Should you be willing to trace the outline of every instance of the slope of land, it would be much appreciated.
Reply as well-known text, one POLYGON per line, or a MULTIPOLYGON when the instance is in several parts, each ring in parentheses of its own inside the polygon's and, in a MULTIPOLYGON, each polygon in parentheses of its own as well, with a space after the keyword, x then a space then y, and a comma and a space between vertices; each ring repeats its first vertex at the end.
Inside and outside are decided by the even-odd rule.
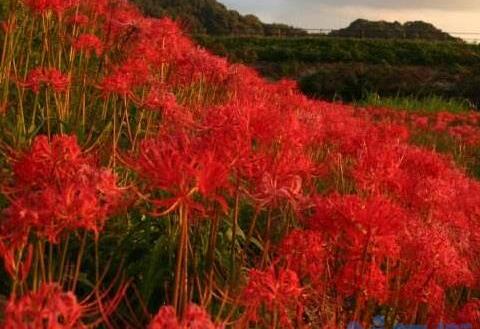
POLYGON ((325 99, 340 99, 346 101, 358 100, 373 92, 383 96, 394 96, 401 95, 419 97, 434 95, 440 97, 465 99, 474 106, 480 105, 480 94, 478 86, 480 82, 480 46, 456 42, 439 42, 420 40, 390 40, 329 37, 278 38, 254 37, 231 37, 197 36, 197 40, 204 46, 218 54, 227 56, 234 62, 245 63, 257 68, 262 74, 271 79, 292 78, 301 82, 302 90, 312 96, 325 99))

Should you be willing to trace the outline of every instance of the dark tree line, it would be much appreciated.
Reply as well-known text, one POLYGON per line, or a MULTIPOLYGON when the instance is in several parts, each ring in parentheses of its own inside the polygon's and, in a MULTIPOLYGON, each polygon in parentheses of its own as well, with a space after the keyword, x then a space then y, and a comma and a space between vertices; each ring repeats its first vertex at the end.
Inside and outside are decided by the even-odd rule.
POLYGON ((147 15, 155 17, 169 16, 179 21, 188 32, 196 34, 227 35, 303 35, 307 33, 304 30, 298 29, 282 24, 268 24, 262 23, 255 15, 242 15, 236 11, 227 9, 224 5, 214 0, 133 0, 147 15))
POLYGON ((431 24, 421 21, 407 22, 403 24, 397 22, 375 21, 370 21, 362 19, 357 19, 344 29, 335 30, 330 33, 331 36, 342 37, 360 38, 381 39, 416 39, 442 41, 461 41, 461 39, 456 38, 442 31, 431 24))

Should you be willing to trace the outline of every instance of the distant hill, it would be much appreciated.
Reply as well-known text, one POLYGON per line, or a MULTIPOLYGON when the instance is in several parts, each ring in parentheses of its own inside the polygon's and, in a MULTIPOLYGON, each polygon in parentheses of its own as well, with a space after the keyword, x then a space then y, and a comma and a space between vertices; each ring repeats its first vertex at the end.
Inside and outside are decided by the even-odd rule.
POLYGON ((456 38, 442 31, 431 24, 421 21, 407 22, 403 24, 397 22, 375 21, 370 21, 363 19, 357 19, 346 28, 332 31, 329 35, 339 37, 368 38, 391 39, 415 39, 426 40, 449 41, 461 41, 461 39, 456 38))
POLYGON ((215 0, 133 0, 148 16, 159 17, 168 16, 179 20, 188 32, 198 34, 223 35, 258 35, 265 36, 288 35, 303 35, 307 34, 304 30, 291 27, 284 24, 266 24, 262 22, 254 15, 242 15, 234 10, 229 10, 227 7, 215 0))

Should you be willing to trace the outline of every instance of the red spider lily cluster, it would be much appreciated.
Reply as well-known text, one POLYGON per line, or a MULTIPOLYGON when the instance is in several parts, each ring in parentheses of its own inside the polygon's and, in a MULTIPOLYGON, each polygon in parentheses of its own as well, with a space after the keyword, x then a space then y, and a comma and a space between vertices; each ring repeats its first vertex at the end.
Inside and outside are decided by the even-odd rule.
POLYGON ((247 309, 246 313, 246 317, 248 321, 244 326, 251 327, 248 322, 259 323, 263 326, 268 327, 272 324, 275 328, 278 324, 281 328, 295 328, 300 325, 303 312, 302 299, 302 291, 299 278, 295 272, 290 270, 281 270, 276 273, 274 268, 263 271, 255 270, 251 270, 249 274, 248 283, 244 291, 244 298, 247 309), (276 316, 278 319, 274 318, 269 321, 262 318, 262 313, 261 311, 263 307, 267 310, 267 314, 276 316))
POLYGON ((101 168, 95 164, 94 159, 83 154, 78 145, 75 137, 65 136, 56 136, 50 143, 46 136, 39 136, 33 142, 31 149, 27 152, 19 154, 14 161, 12 183, 5 187, 5 193, 10 202, 10 206, 4 210, 4 219, 1 226, 1 233, 2 241, 6 241, 12 246, 25 243, 32 233, 53 243, 58 242, 63 232, 72 232, 76 230, 87 230, 99 234, 105 222, 113 213, 120 203, 122 192, 116 184, 116 177, 110 170, 101 168))
POLYGON ((77 0, 24 0, 24 4, 31 9, 33 13, 46 14, 51 11, 59 15, 60 15, 67 10, 76 6, 80 2, 77 0))
POLYGON ((54 68, 43 68, 39 67, 32 70, 28 73, 26 81, 24 82, 24 86, 30 89, 34 92, 39 94, 41 86, 44 85, 50 88, 56 92, 63 92, 67 90, 69 86, 70 81, 69 77, 64 75, 58 70, 54 68))
POLYGON ((89 55, 93 52, 99 57, 102 53, 103 49, 103 45, 102 41, 95 35, 86 33, 77 37, 73 42, 73 47, 78 50, 80 51, 84 51, 87 55, 89 55))
POLYGON ((384 108, 370 108, 366 109, 360 109, 357 114, 371 120, 383 122, 391 122, 407 126, 412 130, 412 135, 433 134, 437 134, 440 136, 448 136, 465 146, 475 148, 480 145, 480 115, 476 112, 457 114, 446 112, 441 112, 428 114, 410 113, 406 111, 393 110, 384 108))
MULTIPOLYGON (((160 285, 166 287, 158 305, 164 305, 153 319, 135 313, 131 322, 124 313, 116 323, 103 317, 99 322, 110 328, 219 328, 221 323, 240 328, 342 328, 351 320, 368 322, 373 312, 383 312, 392 326, 397 320, 404 323, 461 321, 478 324, 480 287, 480 232, 480 183, 450 154, 435 153, 437 144, 417 143, 423 137, 429 142, 442 135, 461 149, 472 151, 480 144, 479 114, 454 115, 450 114, 421 115, 382 109, 358 109, 350 106, 309 100, 298 92, 294 81, 266 82, 252 69, 232 64, 196 46, 172 19, 147 19, 132 5, 118 0, 53 1, 24 1, 33 22, 45 21, 42 48, 47 65, 17 71, 0 71, 26 100, 22 104, 15 95, 0 102, 19 105, 4 120, 14 120, 17 131, 0 144, 7 163, 2 180, 3 216, 0 222, 0 254, 12 282, 12 293, 4 312, 6 328, 29 328, 30 323, 48 323, 48 328, 81 328, 85 315, 74 294, 86 294, 76 287, 82 262, 68 258, 67 238, 93 232, 95 250, 105 232, 111 240, 135 227, 133 213, 171 226, 164 233, 176 248, 175 261, 165 265, 173 275, 160 285), (58 278, 40 265, 58 248, 66 270, 50 266, 63 275, 58 278), (56 31, 68 41, 57 50, 47 37, 56 31), (123 184, 137 197, 125 208, 123 184), (117 213, 124 220, 109 231, 108 221, 117 213), (43 98, 43 88, 52 96, 43 98), (83 138, 80 146, 74 132, 83 138), (47 28, 54 23, 59 29, 47 28)), ((108 307, 98 301, 99 314, 112 313, 127 288, 122 288, 108 307)), ((98 258, 90 261, 92 276, 100 281, 98 258)), ((118 312, 136 313, 128 301, 118 312)), ((98 281, 93 295, 102 300, 98 281)), ((143 274, 131 279, 137 283, 146 278, 143 274)), ((86 250, 84 238, 78 249, 86 250)))
POLYGON ((31 292, 17 299, 13 299, 8 302, 5 311, 5 321, 2 328, 9 329, 29 329, 34 328, 57 329, 76 329, 87 328, 81 323, 82 308, 74 294, 70 292, 63 292, 61 288, 55 284, 45 284, 39 288, 37 292, 31 292))
POLYGON ((197 328, 208 329, 222 329, 223 325, 216 325, 210 318, 209 314, 199 306, 191 303, 187 308, 185 314, 182 319, 178 319, 175 309, 170 306, 165 306, 160 309, 149 325, 147 329, 193 329, 197 328))

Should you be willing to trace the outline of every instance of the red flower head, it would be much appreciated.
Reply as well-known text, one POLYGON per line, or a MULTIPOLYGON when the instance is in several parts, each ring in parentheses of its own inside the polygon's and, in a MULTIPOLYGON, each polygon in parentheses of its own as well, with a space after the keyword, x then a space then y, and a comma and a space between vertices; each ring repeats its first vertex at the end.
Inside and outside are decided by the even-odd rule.
POLYGON ((345 297, 354 295, 357 292, 361 293, 363 298, 370 299, 374 299, 380 302, 385 301, 388 295, 387 284, 387 279, 385 275, 376 264, 370 263, 366 264, 361 262, 351 262, 345 265, 337 278, 336 283, 337 288, 345 297))
POLYGON ((282 328, 293 328, 292 319, 297 319, 301 318, 302 308, 302 290, 299 279, 296 273, 290 270, 280 270, 277 272, 273 267, 265 271, 255 270, 250 270, 248 284, 243 293, 245 303, 248 309, 247 312, 248 319, 257 323, 261 307, 264 306, 268 312, 278 312, 282 324, 282 328))
POLYGON ((300 277, 302 279, 307 277, 314 283, 322 279, 322 275, 326 260, 325 259, 325 245, 320 232, 310 231, 295 230, 288 235, 282 242, 278 253, 281 258, 285 260, 289 268, 296 272, 300 277))
POLYGON ((149 73, 149 68, 146 62, 140 59, 136 59, 134 60, 129 60, 121 65, 113 69, 113 71, 101 81, 99 88, 102 90, 105 95, 113 94, 117 94, 124 96, 132 94, 135 88, 144 85, 149 79, 150 71, 149 73))
POLYGON ((70 78, 62 74, 61 72, 54 68, 43 68, 39 67, 32 70, 28 73, 26 81, 23 84, 25 87, 31 89, 34 93, 38 93, 42 85, 52 88, 56 92, 65 92, 69 88, 70 82, 70 78))
POLYGON ((24 4, 28 7, 34 12, 42 15, 49 11, 53 11, 59 16, 63 14, 67 10, 77 5, 80 0, 24 0, 24 4))
POLYGON ((258 154, 257 159, 254 159, 244 170, 244 175, 253 182, 251 189, 250 194, 256 202, 263 207, 267 206, 278 207, 288 203, 295 209, 304 202, 304 185, 311 177, 313 166, 309 158, 303 154, 297 151, 292 151, 289 147, 286 151, 273 156, 266 156, 262 153, 258 154))
POLYGON ((187 308, 185 315, 183 319, 178 319, 174 308, 170 306, 166 306, 162 307, 149 325, 148 329, 220 329, 224 326, 214 324, 210 319, 209 314, 202 308, 194 304, 190 304, 187 308))
POLYGON ((152 88, 149 92, 144 102, 143 103, 143 107, 148 110, 153 111, 161 111, 169 114, 173 112, 179 108, 176 97, 174 94, 166 90, 165 91, 165 87, 162 86, 157 88, 152 88))
POLYGON ((472 300, 465 304, 462 308, 457 314, 458 323, 464 324, 468 323, 472 325, 473 327, 471 328, 476 328, 480 327, 480 300, 476 299, 478 300, 472 300))
POLYGON ((67 19, 67 24, 81 26, 87 26, 90 20, 88 16, 80 13, 76 13, 67 19))
POLYGON ((146 179, 148 183, 147 187, 149 191, 164 191, 170 194, 169 198, 154 200, 153 203, 159 207, 174 208, 181 203, 188 204, 192 208, 203 212, 204 208, 200 203, 193 200, 192 196, 198 192, 203 197, 217 202, 226 210, 226 201, 219 194, 220 189, 228 187, 228 167, 221 162, 212 151, 200 152, 195 143, 185 134, 178 134, 174 136, 162 135, 154 139, 147 139, 141 142, 139 155, 132 165, 139 174, 146 179))
POLYGON ((5 311, 5 319, 2 328, 7 329, 34 329, 38 328, 51 329, 76 329, 87 328, 81 323, 82 311, 82 307, 78 302, 76 296, 71 292, 63 292, 60 286, 56 284, 44 284, 35 292, 30 292, 20 298, 12 297, 8 302, 5 311))
MULTIPOLYGON (((74 137, 60 135, 53 138, 51 142, 44 136, 37 137, 34 141, 31 150, 19 155, 13 167, 14 179, 8 191, 8 197, 11 203, 5 211, 6 219, 1 227, 11 227, 25 235, 30 229, 51 242, 56 242, 62 232, 83 229, 99 232, 107 218, 114 212, 119 204, 122 193, 116 185, 116 178, 111 171, 98 167, 91 158, 83 154, 74 137)), ((6 232, 11 236, 13 232, 6 232)))
POLYGON ((330 239, 346 252, 349 257, 354 258, 362 254, 368 245, 368 253, 380 258, 384 257, 397 258, 400 251, 399 238, 405 229, 407 217, 404 211, 397 205, 382 196, 377 195, 365 200, 357 196, 341 196, 335 195, 328 198, 317 200, 316 214, 309 222, 310 227, 324 233, 330 239))
POLYGON ((87 55, 91 54, 91 52, 95 52, 96 55, 99 56, 102 54, 103 50, 103 45, 101 40, 96 36, 92 34, 83 34, 73 41, 73 47, 78 50, 84 51, 87 55))

